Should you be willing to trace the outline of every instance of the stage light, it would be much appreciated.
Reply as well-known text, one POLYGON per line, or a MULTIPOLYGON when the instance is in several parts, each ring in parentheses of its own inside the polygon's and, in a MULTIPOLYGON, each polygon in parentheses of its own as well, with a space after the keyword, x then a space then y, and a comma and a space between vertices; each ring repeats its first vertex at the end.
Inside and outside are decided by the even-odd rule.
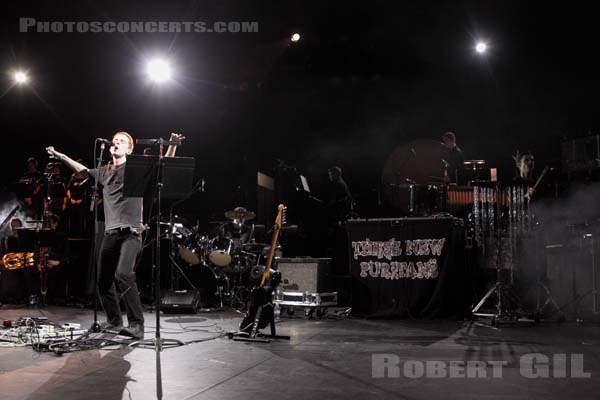
POLYGON ((171 70, 169 65, 167 61, 160 59, 156 59, 151 61, 147 65, 147 72, 151 80, 159 83, 167 81, 171 78, 171 70))
POLYGON ((13 76, 13 78, 16 84, 24 84, 28 82, 29 80, 29 78, 26 72, 22 71, 16 71, 13 76))
POLYGON ((475 47, 475 49, 477 53, 482 54, 486 52, 488 47, 486 43, 484 42, 478 42, 475 47))
POLYGON ((291 37, 291 41, 293 42, 297 42, 299 41, 301 37, 299 33, 294 33, 291 37))

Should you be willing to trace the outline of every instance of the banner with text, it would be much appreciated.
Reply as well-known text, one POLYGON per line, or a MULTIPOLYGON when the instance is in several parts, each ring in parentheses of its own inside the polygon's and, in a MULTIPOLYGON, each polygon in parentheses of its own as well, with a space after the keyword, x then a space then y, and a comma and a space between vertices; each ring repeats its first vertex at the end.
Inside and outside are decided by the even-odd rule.
POLYGON ((353 313, 376 317, 438 317, 460 313, 459 305, 464 278, 464 265, 461 256, 464 246, 462 225, 454 218, 402 218, 400 219, 350 220, 347 225, 349 238, 351 271, 354 279, 353 302, 353 313), (456 251, 456 246, 460 246, 460 252, 456 251))

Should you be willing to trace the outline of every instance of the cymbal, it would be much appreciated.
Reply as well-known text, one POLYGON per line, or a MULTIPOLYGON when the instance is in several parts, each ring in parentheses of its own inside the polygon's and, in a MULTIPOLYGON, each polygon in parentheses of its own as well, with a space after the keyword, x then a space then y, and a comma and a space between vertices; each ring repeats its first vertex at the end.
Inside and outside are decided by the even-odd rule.
POLYGON ((188 220, 184 218, 174 215, 171 220, 167 214, 166 216, 162 216, 161 220, 161 224, 165 223, 167 224, 173 222, 171 223, 175 224, 177 223, 186 225, 188 224, 188 220))
POLYGON ((243 220, 250 220, 254 219, 256 216, 255 212, 244 210, 231 210, 233 211, 228 211, 224 213, 225 217, 231 220, 236 220, 234 219, 243 220))
POLYGON ((257 248, 261 249, 268 245, 265 243, 252 242, 250 243, 246 243, 242 244, 242 247, 245 248, 257 248))

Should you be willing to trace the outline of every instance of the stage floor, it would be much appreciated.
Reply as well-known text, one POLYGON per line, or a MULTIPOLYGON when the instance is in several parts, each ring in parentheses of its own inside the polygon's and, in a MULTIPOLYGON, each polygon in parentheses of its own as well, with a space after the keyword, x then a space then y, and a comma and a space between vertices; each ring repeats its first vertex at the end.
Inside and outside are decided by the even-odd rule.
MULTIPOLYGON (((165 399, 294 399, 498 399, 593 399, 600 394, 600 326, 570 323, 545 323, 493 328, 482 322, 396 320, 392 321, 328 318, 308 320, 302 314, 283 319, 278 325, 278 333, 291 335, 291 340, 272 342, 268 344, 234 342, 221 334, 235 329, 241 319, 240 314, 221 312, 181 316, 161 315, 162 337, 195 343, 163 350, 161 354, 162 384, 165 399), (532 353, 538 353, 533 369, 529 361, 532 353), (530 377, 532 373, 543 376, 535 379, 530 377)), ((156 399, 156 357, 153 349, 111 347, 100 350, 90 350, 57 356, 52 353, 36 353, 29 347, 0 348, 0 391, 2 399, 87 399, 156 399)), ((22 316, 45 316, 57 323, 76 322, 88 327, 93 319, 92 310, 55 307, 33 310, 4 305, 0 311, 0 318, 15 319, 22 316)), ((146 313, 146 338, 154 337, 155 314, 146 313)))

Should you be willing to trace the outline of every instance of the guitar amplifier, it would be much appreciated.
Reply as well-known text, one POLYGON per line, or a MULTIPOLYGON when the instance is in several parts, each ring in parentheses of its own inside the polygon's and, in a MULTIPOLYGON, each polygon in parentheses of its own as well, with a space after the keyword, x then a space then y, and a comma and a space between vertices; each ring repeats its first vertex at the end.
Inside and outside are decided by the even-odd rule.
POLYGON ((197 313, 200 308, 201 302, 200 292, 192 290, 168 290, 163 292, 161 300, 160 310, 167 314, 174 314, 178 313, 187 314, 197 313))
POLYGON ((278 288, 283 291, 294 291, 316 293, 330 292, 332 289, 332 269, 331 258, 280 258, 277 264, 278 270, 281 272, 282 280, 278 288))

